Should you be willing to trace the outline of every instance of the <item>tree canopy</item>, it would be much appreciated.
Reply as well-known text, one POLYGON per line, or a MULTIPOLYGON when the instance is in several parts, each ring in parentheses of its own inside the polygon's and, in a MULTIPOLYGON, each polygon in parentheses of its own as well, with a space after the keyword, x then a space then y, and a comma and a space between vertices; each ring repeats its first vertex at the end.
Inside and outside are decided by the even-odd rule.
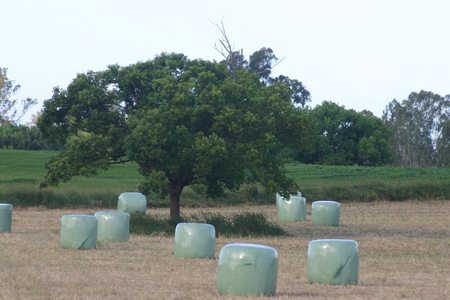
POLYGON ((399 102, 395 99, 389 103, 383 113, 383 120, 391 129, 394 135, 391 141, 392 147, 395 153, 395 160, 394 164, 397 166, 412 167, 450 166, 450 142, 449 138, 450 118, 450 95, 443 97, 432 92, 422 90, 419 92, 412 92, 407 99, 399 102))
POLYGON ((248 60, 246 60, 242 49, 240 50, 235 50, 231 44, 222 19, 220 25, 213 23, 220 31, 222 36, 219 41, 221 48, 215 46, 215 48, 224 58, 224 62, 227 66, 232 76, 239 70, 245 69, 252 73, 256 74, 265 85, 271 85, 277 83, 286 84, 291 91, 291 99, 294 103, 305 107, 306 103, 311 101, 310 93, 306 88, 301 81, 282 75, 275 77, 271 77, 272 71, 283 59, 278 59, 271 48, 263 47, 250 55, 248 60))
POLYGON ((14 81, 9 79, 7 76, 7 68, 0 68, 0 125, 7 123, 16 123, 33 105, 37 104, 37 100, 29 98, 24 99, 19 102, 17 99, 12 99, 15 93, 17 93, 20 88, 20 85, 14 85, 14 81), (18 107, 21 106, 21 109, 18 107))
POLYGON ((358 165, 375 166, 384 165, 392 161, 392 152, 389 144, 389 140, 392 135, 389 128, 379 118, 375 117, 372 113, 365 111, 359 113, 351 109, 348 110, 344 107, 330 101, 325 101, 320 105, 316 106, 310 113, 314 121, 317 125, 319 137, 312 155, 298 158, 303 162, 333 165, 358 165))
POLYGON ((0 149, 5 148, 19 150, 59 150, 64 148, 64 145, 56 144, 51 144, 46 142, 38 128, 34 126, 29 127, 24 125, 19 125, 8 123, 0 126, 0 149))
POLYGON ((175 218, 180 212, 180 196, 185 186, 197 185, 210 197, 221 195, 225 189, 236 190, 244 183, 261 183, 269 192, 296 190, 296 183, 286 176, 283 161, 282 150, 288 148, 298 151, 308 147, 314 139, 310 117, 305 110, 295 106, 291 100, 292 90, 288 85, 276 82, 270 85, 263 85, 258 76, 243 69, 231 74, 226 64, 201 60, 190 60, 182 54, 164 53, 151 60, 124 67, 112 65, 105 71, 80 73, 66 89, 55 87, 53 97, 45 102, 43 114, 38 121, 38 126, 44 135, 52 141, 69 141, 67 150, 56 156, 47 164, 48 172, 44 185, 56 185, 78 175, 90 176, 107 169, 110 164, 130 162, 135 162, 144 178, 140 188, 143 193, 152 191, 162 196, 170 195, 170 215, 175 218))

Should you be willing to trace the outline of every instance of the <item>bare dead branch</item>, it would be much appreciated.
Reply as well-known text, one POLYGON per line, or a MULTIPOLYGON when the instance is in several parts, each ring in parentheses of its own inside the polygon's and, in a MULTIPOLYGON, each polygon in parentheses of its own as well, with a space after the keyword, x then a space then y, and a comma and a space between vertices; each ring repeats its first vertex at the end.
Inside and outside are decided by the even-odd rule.
POLYGON ((231 44, 227 35, 224 25, 223 18, 220 22, 220 25, 211 21, 210 19, 210 22, 218 28, 222 35, 221 39, 219 39, 220 44, 222 45, 222 49, 220 51, 216 44, 215 45, 214 47, 216 51, 218 51, 226 60, 233 52, 233 48, 234 48, 231 44), (225 49, 226 53, 225 55, 224 51, 225 49))

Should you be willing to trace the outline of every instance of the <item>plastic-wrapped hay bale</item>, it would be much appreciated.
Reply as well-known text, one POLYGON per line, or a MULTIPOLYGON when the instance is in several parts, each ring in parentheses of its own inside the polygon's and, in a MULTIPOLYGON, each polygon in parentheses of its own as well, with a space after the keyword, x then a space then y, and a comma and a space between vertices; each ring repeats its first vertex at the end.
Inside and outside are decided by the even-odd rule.
MULTIPOLYGON (((282 198, 283 198, 281 194, 280 193, 276 193, 276 204, 278 209, 279 199, 282 198)), ((302 195, 300 191, 298 191, 296 195, 297 197, 301 197, 302 195)))
POLYGON ((60 244, 62 248, 71 248, 84 250, 89 249, 95 249, 97 244, 97 217, 90 215, 66 215, 61 218, 60 239, 60 244))
POLYGON ((333 284, 333 285, 348 284, 357 284, 358 280, 359 264, 359 260, 358 245, 356 241, 350 240, 328 239, 310 241, 308 248, 307 267, 308 279, 310 283, 333 284))
POLYGON ((126 242, 129 240, 130 224, 130 214, 126 212, 112 211, 101 211, 94 214, 97 219, 98 223, 97 228, 97 241, 122 242, 126 242))
POLYGON ((11 204, 1 203, 0 204, 0 233, 2 233, 11 232, 12 214, 12 210, 13 206, 11 204))
POLYGON ((276 193, 276 201, 277 211, 279 208, 279 199, 283 197, 278 193, 276 193))
POLYGON ((200 223, 180 223, 176 226, 174 242, 174 256, 186 258, 214 258, 215 248, 215 229, 213 225, 200 223))
POLYGON ((316 201, 312 203, 311 217, 313 225, 330 226, 339 226, 340 214, 340 203, 335 201, 316 201))
POLYGON ((136 215, 145 215, 147 207, 147 201, 146 197, 142 193, 136 192, 125 192, 120 195, 118 199, 118 211, 127 212, 131 214, 131 215, 135 214, 136 215))
POLYGON ((224 295, 229 294, 241 296, 254 295, 264 295, 273 296, 276 290, 278 271, 278 252, 273 248, 265 246, 252 244, 228 244, 221 249, 219 256, 217 279, 217 288, 219 293, 224 295))
POLYGON ((291 196, 288 200, 282 197, 278 199, 278 214, 279 220, 284 221, 302 221, 306 220, 306 198, 299 196, 291 196))

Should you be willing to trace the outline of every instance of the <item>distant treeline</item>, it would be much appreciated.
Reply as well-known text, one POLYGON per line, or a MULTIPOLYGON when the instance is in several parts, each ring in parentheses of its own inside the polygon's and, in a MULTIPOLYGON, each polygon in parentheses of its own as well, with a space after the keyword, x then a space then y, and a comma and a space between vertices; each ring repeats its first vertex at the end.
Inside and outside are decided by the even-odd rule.
MULTIPOLYGON (((309 125, 305 127, 305 135, 309 136, 309 140, 297 152, 285 149, 280 149, 288 161, 293 160, 306 164, 319 165, 418 167, 424 168, 437 167, 450 168, 450 95, 443 96, 423 90, 419 92, 412 92, 407 99, 399 102, 394 99, 384 110, 382 118, 375 117, 372 112, 364 110, 360 112, 346 108, 330 101, 324 101, 313 109, 306 108, 309 125)), ((0 125, 0 148, 23 150, 59 150, 64 149, 65 145, 50 143, 44 139, 38 127, 29 127, 22 125, 9 124, 0 125)))
POLYGON ((48 143, 43 137, 39 129, 35 126, 30 127, 23 125, 5 124, 0 127, 0 148, 3 149, 28 150, 59 150, 64 149, 64 145, 52 143, 48 143))

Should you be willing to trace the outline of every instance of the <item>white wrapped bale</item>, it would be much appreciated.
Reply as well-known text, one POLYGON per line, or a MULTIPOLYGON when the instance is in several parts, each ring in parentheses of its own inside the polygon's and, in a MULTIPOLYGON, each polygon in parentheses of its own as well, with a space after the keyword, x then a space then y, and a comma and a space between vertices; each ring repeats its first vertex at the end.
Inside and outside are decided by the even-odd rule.
POLYGON ((302 221, 306 220, 306 198, 299 196, 291 196, 288 200, 282 197, 278 199, 278 206, 277 204, 278 212, 278 216, 280 221, 302 221))
POLYGON ((215 248, 215 229, 213 225, 200 223, 178 223, 175 230, 174 247, 174 257, 191 258, 214 258, 215 248))
POLYGON ((11 204, 1 203, 0 204, 0 233, 6 233, 11 232, 12 216, 12 210, 13 206, 11 204))
MULTIPOLYGON (((279 201, 277 201, 281 198, 283 198, 283 197, 280 193, 276 193, 276 204, 278 209, 278 207, 279 201)), ((302 195, 300 191, 298 191, 296 195, 297 197, 301 197, 302 195)))
POLYGON ((357 242, 352 240, 328 239, 324 239, 320 240, 309 241, 307 261, 307 267, 308 279, 310 283, 330 284, 334 285, 357 284, 358 280, 359 264, 359 255, 357 242))
POLYGON ((130 224, 130 214, 126 212, 112 211, 101 211, 94 214, 98 222, 97 241, 119 242, 126 242, 129 240, 130 224))
POLYGON ((312 203, 311 217, 313 225, 328 226, 339 226, 340 216, 340 203, 335 201, 316 201, 312 203))
POLYGON ((146 197, 142 193, 136 192, 124 192, 119 196, 118 201, 118 211, 131 213, 129 214, 134 215, 145 215, 147 207, 147 201, 146 197))
POLYGON ((278 252, 273 248, 261 245, 249 244, 229 244, 224 246, 220 252, 219 257, 217 279, 217 288, 219 293, 223 295, 227 294, 240 296, 255 295, 262 295, 273 296, 276 290, 278 271, 278 252))
POLYGON ((61 218, 60 239, 60 244, 62 248, 70 248, 83 250, 90 249, 95 249, 97 244, 97 217, 90 215, 66 215, 61 218))

